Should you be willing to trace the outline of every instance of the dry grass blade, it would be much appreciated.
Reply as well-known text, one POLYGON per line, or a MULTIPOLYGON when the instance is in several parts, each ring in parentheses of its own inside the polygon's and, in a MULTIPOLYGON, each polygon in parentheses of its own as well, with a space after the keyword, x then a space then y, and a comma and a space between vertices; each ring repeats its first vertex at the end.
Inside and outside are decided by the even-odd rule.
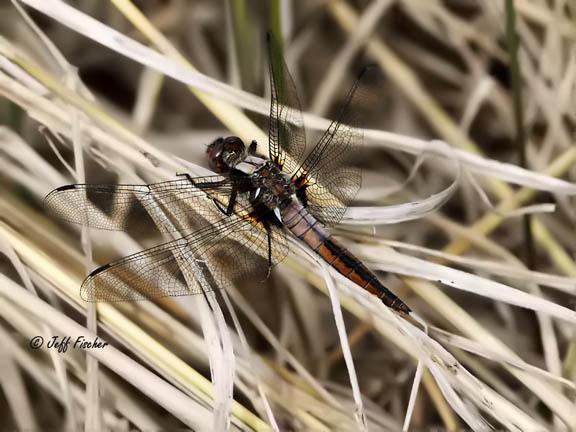
MULTIPOLYGON (((61 0, 14 0, 0 7, 3 24, 0 36, 0 288, 1 389, 6 397, 1 413, 8 429, 261 431, 308 430, 455 430, 576 431, 574 412, 576 357, 574 297, 576 293, 575 182, 573 137, 576 82, 574 7, 570 2, 507 1, 516 19, 505 24, 505 2, 337 1, 329 2, 273 1, 264 9, 254 0, 224 2, 127 0, 65 2, 61 0), (249 276, 233 283, 223 271, 220 281, 226 288, 191 297, 168 297, 152 302, 87 303, 78 296, 83 277, 97 266, 181 236, 182 217, 195 207, 192 199, 163 202, 124 232, 100 231, 64 224, 41 209, 42 198, 52 189, 69 183, 144 184, 172 180, 178 172, 209 176, 205 146, 220 136, 237 135, 267 155, 270 107, 264 35, 267 28, 276 36, 298 87, 309 144, 329 126, 359 66, 374 61, 385 80, 367 80, 368 96, 356 105, 366 145, 361 152, 346 154, 346 162, 363 170, 363 187, 339 225, 329 231, 415 311, 409 316, 396 314, 339 272, 343 255, 330 266, 291 236, 289 256, 263 281, 249 276), (110 344, 102 348, 72 347, 64 353, 46 341, 97 337, 110 344), (529 215, 535 250, 528 266, 522 261, 526 249, 521 218, 529 215), (45 341, 41 349, 29 346, 36 336, 45 341), (136 232, 145 216, 150 230, 136 232), (507 29, 511 47, 503 50, 507 29)), ((222 261, 245 258, 238 245, 220 241, 221 252, 207 259, 173 256, 181 286, 210 285, 222 261)), ((206 206, 198 211, 208 223, 222 217, 216 205, 203 195, 206 206)), ((88 208, 103 218, 119 201, 93 206, 88 208)), ((134 274, 135 290, 145 277, 134 274)))

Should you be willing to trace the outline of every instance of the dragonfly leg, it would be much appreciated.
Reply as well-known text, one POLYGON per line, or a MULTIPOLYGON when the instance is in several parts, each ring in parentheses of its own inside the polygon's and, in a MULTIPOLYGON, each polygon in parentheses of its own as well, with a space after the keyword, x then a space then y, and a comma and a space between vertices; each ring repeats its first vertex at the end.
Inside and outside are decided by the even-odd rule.
POLYGON ((222 205, 222 204, 215 199, 212 200, 220 212, 227 216, 230 216, 233 212, 237 199, 237 187, 233 185, 232 189, 227 207, 225 209, 222 205))
POLYGON ((267 280, 270 277, 273 264, 272 263, 272 235, 271 237, 272 232, 269 224, 268 223, 264 223, 264 227, 265 227, 267 233, 268 253, 268 267, 267 274, 264 280, 263 281, 267 280))
POLYGON ((308 205, 308 201, 306 193, 306 189, 305 187, 301 187, 296 190, 296 195, 297 197, 304 207, 307 207, 308 205))
MULTIPOLYGON (((237 199, 237 187, 233 185, 230 198, 227 208, 225 210, 222 206, 218 201, 214 199, 213 201, 216 206, 221 212, 227 216, 231 216, 235 204, 237 199)), ((177 173, 176 176, 181 176, 187 178, 192 184, 196 184, 190 174, 186 173, 177 173)), ((200 183, 196 185, 201 189, 202 189, 203 184, 200 183)), ((215 183, 210 183, 213 184, 215 183)))
POLYGON ((214 181, 210 182, 200 181, 202 182, 195 181, 198 179, 193 177, 188 173, 176 173, 176 176, 185 177, 188 181, 199 189, 201 190, 204 189, 210 189, 215 187, 219 185, 224 185, 228 182, 225 179, 223 180, 214 181))
POLYGON ((232 188, 227 209, 225 214, 229 217, 232 213, 237 200, 237 189, 236 185, 233 185, 232 188))
POLYGON ((187 178, 190 182, 190 183, 194 184, 193 179, 190 175, 189 173, 176 173, 176 176, 181 176, 187 178))
POLYGON ((224 209, 221 204, 220 202, 219 202, 215 199, 212 200, 212 201, 219 211, 225 215, 227 215, 227 209, 224 209))

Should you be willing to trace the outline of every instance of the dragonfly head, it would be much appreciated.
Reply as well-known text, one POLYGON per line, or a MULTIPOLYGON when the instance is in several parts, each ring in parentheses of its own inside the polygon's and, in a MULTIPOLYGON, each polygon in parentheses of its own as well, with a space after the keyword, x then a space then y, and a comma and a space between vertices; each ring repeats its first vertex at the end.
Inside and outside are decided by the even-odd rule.
POLYGON ((210 168, 214 171, 221 174, 229 172, 233 168, 239 163, 244 160, 247 155, 245 145, 241 139, 235 136, 230 136, 226 138, 219 138, 217 139, 207 147, 207 153, 209 160, 210 168))

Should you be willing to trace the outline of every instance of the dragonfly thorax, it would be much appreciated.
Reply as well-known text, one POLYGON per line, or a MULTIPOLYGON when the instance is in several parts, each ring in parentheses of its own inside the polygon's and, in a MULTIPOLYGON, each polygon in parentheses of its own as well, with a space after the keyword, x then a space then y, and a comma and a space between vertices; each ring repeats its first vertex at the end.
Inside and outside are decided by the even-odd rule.
POLYGON ((221 174, 242 173, 250 178, 251 188, 251 198, 271 209, 279 207, 281 203, 290 199, 295 192, 295 186, 287 175, 275 164, 269 160, 259 156, 252 150, 247 149, 242 140, 234 135, 226 138, 219 138, 209 145, 207 151, 211 168, 216 172, 221 174))
POLYGON ((289 199, 295 192, 295 188, 289 177, 277 166, 270 161, 266 161, 263 165, 251 175, 252 183, 255 190, 255 199, 272 209, 280 206, 281 203, 289 199))

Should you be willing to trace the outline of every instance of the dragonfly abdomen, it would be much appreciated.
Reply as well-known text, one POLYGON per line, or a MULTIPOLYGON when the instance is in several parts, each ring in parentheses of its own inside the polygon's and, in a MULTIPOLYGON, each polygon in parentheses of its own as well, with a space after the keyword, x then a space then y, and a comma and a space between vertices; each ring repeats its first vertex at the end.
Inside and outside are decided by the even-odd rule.
POLYGON ((284 225, 297 237, 317 253, 320 257, 344 276, 372 294, 380 298, 384 304, 394 310, 406 313, 410 312, 408 306, 393 293, 385 287, 369 269, 356 257, 344 247, 334 240, 318 220, 311 215, 303 206, 291 202, 283 211, 284 225))

